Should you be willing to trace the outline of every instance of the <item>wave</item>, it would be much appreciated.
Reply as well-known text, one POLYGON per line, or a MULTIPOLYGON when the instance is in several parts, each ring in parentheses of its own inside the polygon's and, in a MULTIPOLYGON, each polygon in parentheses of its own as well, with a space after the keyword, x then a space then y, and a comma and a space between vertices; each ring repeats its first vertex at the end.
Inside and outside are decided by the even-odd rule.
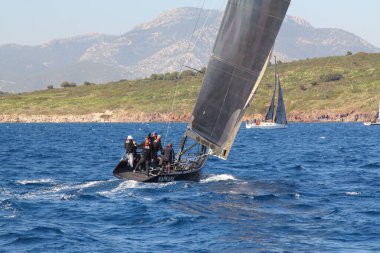
MULTIPOLYGON (((57 184, 52 187, 45 188, 27 192, 28 193, 17 195, 18 199, 33 199, 40 198, 49 199, 51 198, 56 199, 67 200, 71 199, 86 190, 86 189, 95 188, 116 180, 115 178, 111 180, 107 180, 91 181, 83 183, 75 184, 57 184)), ((27 182, 41 182, 41 180, 30 180, 27 182)))
POLYGON ((346 195, 350 196, 354 196, 361 195, 361 192, 345 192, 346 195))
POLYGON ((276 199, 278 198, 278 196, 274 194, 265 194, 267 195, 262 195, 254 196, 254 199, 260 201, 264 201, 276 199))
POLYGON ((109 197, 116 194, 120 192, 123 192, 128 189, 138 188, 139 186, 139 182, 131 180, 127 180, 122 182, 115 188, 111 190, 104 191, 98 192, 96 193, 98 194, 105 197, 109 197))
POLYGON ((306 168, 302 165, 294 165, 294 166, 287 168, 290 170, 303 170, 306 168))
POLYGON ((380 216, 380 212, 378 211, 367 211, 363 212, 360 213, 370 216, 379 217, 380 216))
POLYGON ((203 183, 215 182, 224 181, 236 181, 237 179, 233 176, 229 174, 222 174, 218 175, 211 175, 204 179, 201 179, 200 182, 203 183))
POLYGON ((375 163, 370 163, 360 166, 360 168, 369 168, 367 169, 374 168, 380 168, 380 163, 378 162, 373 162, 375 163))
POLYGON ((38 233, 46 235, 47 234, 63 234, 63 233, 59 228, 51 227, 42 226, 38 226, 34 228, 29 231, 29 232, 34 233, 38 233))
MULTIPOLYGON (((143 183, 132 180, 128 180, 124 181, 120 181, 122 182, 115 188, 110 190, 97 192, 100 196, 107 197, 109 197, 117 195, 117 194, 126 192, 132 189, 158 189, 170 186, 176 184, 176 182, 160 183, 150 184, 152 183, 143 183)), ((147 198, 146 200, 152 200, 148 198, 147 198)))
POLYGON ((14 203, 10 200, 6 199, 8 200, 3 200, 0 204, 0 216, 4 217, 5 218, 16 218, 17 208, 14 203))
POLYGON ((40 179, 24 180, 19 180, 15 182, 18 184, 24 185, 33 184, 51 184, 55 183, 54 180, 53 180, 49 178, 44 178, 40 179))

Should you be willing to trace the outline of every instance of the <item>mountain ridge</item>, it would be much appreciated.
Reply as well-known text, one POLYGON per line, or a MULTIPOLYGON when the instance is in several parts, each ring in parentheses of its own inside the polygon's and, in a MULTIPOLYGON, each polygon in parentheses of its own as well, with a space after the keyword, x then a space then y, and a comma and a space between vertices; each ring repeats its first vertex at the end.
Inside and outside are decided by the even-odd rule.
MULTIPOLYGON (((17 92, 44 89, 49 85, 59 86, 63 81, 68 81, 80 83, 85 81, 101 83, 123 79, 131 79, 148 77, 152 74, 178 71, 186 65, 199 69, 206 65, 209 58, 222 16, 222 12, 215 10, 204 10, 189 7, 170 10, 166 11, 151 21, 138 25, 131 30, 119 36, 101 34, 97 33, 80 35, 67 38, 54 40, 37 46, 25 46, 14 44, 0 45, 0 91, 6 91, 17 92), (198 19, 198 26, 194 30, 194 25, 198 19)), ((315 28, 304 18, 287 16, 281 29, 275 45, 274 53, 280 61, 289 61, 334 55, 344 55, 349 51, 354 53, 362 51, 379 53, 380 49, 352 33, 340 29, 320 28, 315 28)))

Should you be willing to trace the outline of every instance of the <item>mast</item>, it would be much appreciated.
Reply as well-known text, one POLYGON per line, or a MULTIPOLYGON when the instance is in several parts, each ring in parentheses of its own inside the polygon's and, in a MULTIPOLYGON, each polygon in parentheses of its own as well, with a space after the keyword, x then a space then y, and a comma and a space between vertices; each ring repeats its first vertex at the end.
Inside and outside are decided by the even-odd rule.
POLYGON ((272 99, 266 115, 265 120, 266 121, 273 121, 274 116, 275 102, 275 98, 277 87, 276 89, 277 79, 277 67, 276 56, 274 56, 275 62, 274 82, 274 89, 272 99))
POLYGON ((185 135, 199 143, 209 148, 209 153, 223 159, 227 158, 244 115, 263 76, 269 59, 269 55, 290 3, 290 0, 229 0, 227 4, 223 19, 215 42, 213 52, 210 58, 197 101, 192 114, 192 119, 188 126, 185 135))

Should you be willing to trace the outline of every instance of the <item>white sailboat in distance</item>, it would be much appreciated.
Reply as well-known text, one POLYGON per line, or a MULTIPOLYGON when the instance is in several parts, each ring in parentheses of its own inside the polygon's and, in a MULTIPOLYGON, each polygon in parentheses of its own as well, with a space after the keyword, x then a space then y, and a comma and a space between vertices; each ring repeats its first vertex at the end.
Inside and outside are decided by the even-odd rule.
POLYGON ((269 106, 264 122, 257 119, 249 120, 246 121, 246 128, 260 128, 267 129, 286 128, 287 124, 286 111, 283 96, 282 90, 281 83, 277 70, 277 62, 275 56, 275 73, 274 90, 270 106, 269 106), (278 97, 276 113, 274 115, 275 104, 275 100, 277 84, 278 84, 278 97))

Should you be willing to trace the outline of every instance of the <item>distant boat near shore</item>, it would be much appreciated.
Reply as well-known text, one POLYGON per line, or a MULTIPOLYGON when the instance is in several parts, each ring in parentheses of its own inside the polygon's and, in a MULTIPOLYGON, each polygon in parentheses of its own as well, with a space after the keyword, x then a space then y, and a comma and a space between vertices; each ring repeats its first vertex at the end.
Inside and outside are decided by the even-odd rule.
POLYGON ((371 121, 364 122, 364 125, 367 126, 377 125, 380 126, 380 101, 379 99, 379 104, 378 111, 375 118, 371 121))
POLYGON ((257 119, 249 120, 246 121, 246 128, 258 128, 269 129, 286 128, 287 124, 286 111, 282 91, 281 82, 279 76, 277 72, 277 62, 275 56, 275 74, 274 89, 272 99, 266 115, 265 120, 261 121, 257 119), (274 113, 275 109, 275 101, 277 85, 278 83, 278 97, 276 113, 274 113))

